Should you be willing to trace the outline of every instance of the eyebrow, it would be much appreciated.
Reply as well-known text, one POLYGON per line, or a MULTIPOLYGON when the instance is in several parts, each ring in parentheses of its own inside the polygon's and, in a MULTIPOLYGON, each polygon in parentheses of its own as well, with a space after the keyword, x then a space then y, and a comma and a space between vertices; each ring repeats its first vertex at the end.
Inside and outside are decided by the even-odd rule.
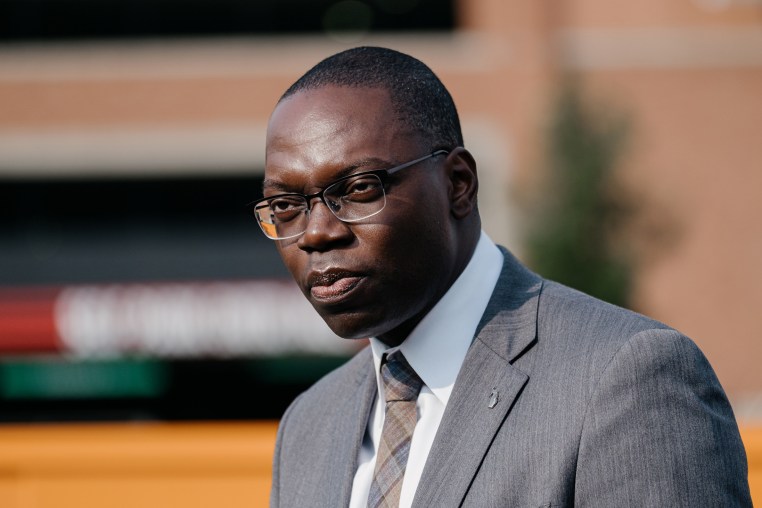
MULTIPOLYGON (((334 174, 332 180, 325 185, 330 185, 331 182, 351 175, 359 169, 369 168, 378 169, 387 169, 395 166, 397 164, 377 157, 367 157, 351 164, 341 169, 334 174)), ((274 179, 269 178, 265 178, 262 185, 262 190, 268 189, 273 190, 278 190, 284 192, 294 192, 289 185, 274 179)), ((369 171, 373 169, 366 169, 369 171)))

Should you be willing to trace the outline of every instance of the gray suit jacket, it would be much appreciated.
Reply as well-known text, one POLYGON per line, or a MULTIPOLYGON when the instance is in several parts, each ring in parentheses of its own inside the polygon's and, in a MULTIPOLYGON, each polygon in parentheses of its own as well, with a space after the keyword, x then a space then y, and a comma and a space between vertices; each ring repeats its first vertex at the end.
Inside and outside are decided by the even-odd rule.
MULTIPOLYGON (((751 506, 745 454, 731 408, 710 365, 691 340, 665 325, 536 276, 506 252, 502 273, 460 371, 415 496, 415 507, 566 507, 577 506, 722 507, 751 506), (497 405, 488 407, 493 388, 499 392, 497 405)), ((358 455, 376 389, 370 350, 366 349, 297 398, 284 415, 279 430, 273 469, 272 507, 347 507, 358 455)))

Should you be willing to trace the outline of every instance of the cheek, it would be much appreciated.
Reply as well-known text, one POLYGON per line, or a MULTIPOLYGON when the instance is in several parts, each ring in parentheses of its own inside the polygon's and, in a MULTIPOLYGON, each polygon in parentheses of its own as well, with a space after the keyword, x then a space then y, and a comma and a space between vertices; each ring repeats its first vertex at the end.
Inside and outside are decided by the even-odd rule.
POLYGON ((436 215, 415 213, 399 217, 381 230, 383 233, 366 238, 367 243, 374 245, 374 262, 380 273, 385 274, 388 284, 405 294, 419 295, 437 286, 436 279, 446 273, 449 256, 447 245, 449 235, 447 220, 433 220, 429 217, 440 217, 436 215))
POLYGON ((449 211, 447 205, 438 193, 429 192, 417 199, 415 206, 408 207, 405 213, 395 218, 396 236, 402 237, 409 243, 409 251, 429 252, 444 245, 449 237, 449 211))
POLYGON ((306 259, 302 252, 297 248, 295 244, 283 244, 282 242, 278 242, 277 249, 283 263, 294 279, 298 281, 299 279, 298 275, 302 272, 302 266, 306 261, 306 259))

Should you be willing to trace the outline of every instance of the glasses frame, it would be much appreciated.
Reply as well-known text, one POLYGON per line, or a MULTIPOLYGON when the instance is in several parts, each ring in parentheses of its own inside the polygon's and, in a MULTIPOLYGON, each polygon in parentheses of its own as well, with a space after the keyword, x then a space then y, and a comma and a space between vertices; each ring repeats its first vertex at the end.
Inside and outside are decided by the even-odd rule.
MULTIPOLYGON (((263 208, 262 203, 269 207, 268 201, 275 199, 286 197, 300 197, 304 199, 306 203, 306 213, 308 218, 312 208, 312 201, 317 197, 327 207, 336 218, 343 222, 348 223, 357 222, 373 216, 381 212, 385 207, 385 203, 378 211, 360 218, 354 219, 343 219, 337 216, 335 211, 325 198, 325 191, 338 184, 347 180, 368 175, 375 175, 385 187, 389 176, 409 167, 413 166, 430 158, 442 155, 450 155, 448 150, 441 149, 391 168, 385 169, 372 170, 353 174, 342 177, 332 182, 319 191, 313 194, 291 193, 284 193, 258 199, 248 204, 247 207, 255 217, 260 228, 267 238, 276 241, 294 238, 304 234, 305 230, 299 233, 283 237, 273 238, 268 235, 257 212, 258 208, 263 208)), ((386 195, 386 190, 384 190, 384 199, 386 195)))

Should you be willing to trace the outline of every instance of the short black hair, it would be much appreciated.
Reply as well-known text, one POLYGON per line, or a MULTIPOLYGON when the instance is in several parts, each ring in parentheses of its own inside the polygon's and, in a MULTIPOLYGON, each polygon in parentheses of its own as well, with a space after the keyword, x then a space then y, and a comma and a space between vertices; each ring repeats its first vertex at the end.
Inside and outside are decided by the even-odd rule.
POLYGON ((341 86, 363 88, 382 88, 387 90, 400 120, 431 142, 431 149, 452 149, 464 144, 458 114, 453 100, 447 89, 431 69, 418 59, 397 51, 385 48, 364 46, 343 51, 324 59, 304 74, 284 93, 279 102, 298 92, 317 89, 326 86, 341 86))

